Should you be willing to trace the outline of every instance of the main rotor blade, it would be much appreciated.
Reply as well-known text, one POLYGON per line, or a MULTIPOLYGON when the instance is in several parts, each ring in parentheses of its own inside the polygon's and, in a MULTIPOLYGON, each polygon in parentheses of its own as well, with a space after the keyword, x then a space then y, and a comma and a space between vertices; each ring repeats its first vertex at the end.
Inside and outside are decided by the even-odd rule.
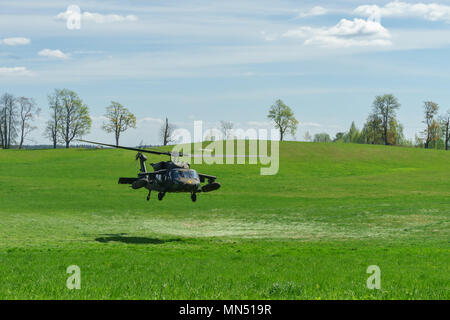
POLYGON ((150 153, 154 154, 165 155, 171 156, 172 154, 171 152, 167 152, 150 150, 134 148, 129 147, 119 146, 108 144, 103 143, 95 142, 79 139, 77 140, 79 141, 94 144, 111 147, 115 148, 119 148, 128 150, 146 153, 150 153))

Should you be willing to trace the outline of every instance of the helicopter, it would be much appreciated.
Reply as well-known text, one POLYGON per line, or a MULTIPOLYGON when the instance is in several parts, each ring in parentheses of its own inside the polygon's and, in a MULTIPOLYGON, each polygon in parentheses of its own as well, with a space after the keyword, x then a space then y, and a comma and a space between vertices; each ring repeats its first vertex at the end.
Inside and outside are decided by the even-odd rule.
POLYGON ((148 190, 147 201, 150 200, 151 192, 154 191, 158 192, 158 200, 162 200, 166 193, 190 193, 191 199, 194 203, 197 199, 197 193, 204 192, 210 192, 219 189, 221 185, 216 181, 216 176, 208 175, 199 173, 195 170, 190 168, 190 164, 174 161, 172 161, 172 157, 176 157, 189 156, 179 152, 168 152, 157 150, 134 148, 95 142, 80 139, 79 141, 104 146, 129 150, 133 151, 137 151, 136 158, 140 163, 140 170, 137 177, 131 178, 121 177, 118 181, 119 184, 130 184, 133 189, 145 188, 148 190), (144 153, 160 155, 166 155, 170 157, 170 161, 162 161, 150 164, 154 170, 148 172, 145 163, 147 159, 144 153), (205 181, 208 182, 202 186, 199 185, 205 181))

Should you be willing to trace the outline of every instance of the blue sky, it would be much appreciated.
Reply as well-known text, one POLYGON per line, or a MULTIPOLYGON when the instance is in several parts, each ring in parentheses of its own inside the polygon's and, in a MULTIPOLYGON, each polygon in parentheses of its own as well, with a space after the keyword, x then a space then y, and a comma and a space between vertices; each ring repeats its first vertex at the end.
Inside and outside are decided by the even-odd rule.
POLYGON ((40 129, 33 133, 34 143, 46 143, 42 130, 48 115, 47 96, 55 88, 68 88, 76 91, 89 107, 94 120, 91 133, 87 138, 113 143, 113 137, 101 131, 105 108, 112 100, 121 102, 137 115, 139 128, 123 133, 122 144, 157 143, 159 139, 157 133, 163 118, 167 117, 179 127, 191 129, 195 120, 203 120, 205 129, 216 126, 220 120, 230 120, 239 128, 271 128, 266 116, 269 106, 277 99, 281 99, 293 109, 300 124, 296 139, 301 141, 306 131, 311 133, 326 132, 331 135, 348 129, 352 120, 361 128, 370 110, 373 99, 377 94, 394 93, 402 105, 397 115, 410 139, 422 129, 422 102, 430 99, 440 104, 442 113, 450 107, 450 1, 431 2, 425 1, 213 1, 38 1, 2 1, 0 15, 0 91, 34 98, 43 111, 36 122, 40 129), (67 29, 68 5, 77 5, 81 10, 80 29, 67 29))

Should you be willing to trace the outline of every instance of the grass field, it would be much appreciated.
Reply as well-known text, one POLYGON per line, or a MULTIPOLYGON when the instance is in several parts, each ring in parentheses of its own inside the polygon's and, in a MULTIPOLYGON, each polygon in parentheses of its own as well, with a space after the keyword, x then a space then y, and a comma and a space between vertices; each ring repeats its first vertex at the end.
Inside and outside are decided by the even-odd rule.
POLYGON ((0 299, 449 299, 450 233, 450 152, 419 149, 350 144, 330 144, 286 142, 280 144, 280 170, 276 176, 261 176, 257 165, 201 165, 193 167, 203 173, 217 175, 222 188, 215 192, 199 195, 196 203, 192 203, 188 194, 167 194, 163 201, 158 201, 154 193, 149 203, 145 199, 147 192, 116 184, 118 177, 136 176, 137 170, 133 152, 122 150, 48 150, 34 151, 0 150, 0 299), (366 286, 368 265, 378 265, 381 270, 381 290, 369 290, 366 286), (66 267, 77 264, 81 270, 81 290, 68 290, 66 267))

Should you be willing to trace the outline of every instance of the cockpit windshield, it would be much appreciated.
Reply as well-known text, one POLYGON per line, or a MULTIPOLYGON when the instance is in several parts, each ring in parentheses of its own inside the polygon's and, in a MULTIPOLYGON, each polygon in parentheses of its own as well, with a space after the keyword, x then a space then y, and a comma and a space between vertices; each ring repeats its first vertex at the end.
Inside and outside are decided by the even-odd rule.
POLYGON ((171 173, 171 178, 175 180, 183 178, 190 179, 195 179, 199 180, 199 177, 196 171, 194 170, 172 170, 171 173))
POLYGON ((188 170, 190 171, 186 171, 190 176, 190 178, 199 180, 199 177, 196 171, 194 170, 188 170))

